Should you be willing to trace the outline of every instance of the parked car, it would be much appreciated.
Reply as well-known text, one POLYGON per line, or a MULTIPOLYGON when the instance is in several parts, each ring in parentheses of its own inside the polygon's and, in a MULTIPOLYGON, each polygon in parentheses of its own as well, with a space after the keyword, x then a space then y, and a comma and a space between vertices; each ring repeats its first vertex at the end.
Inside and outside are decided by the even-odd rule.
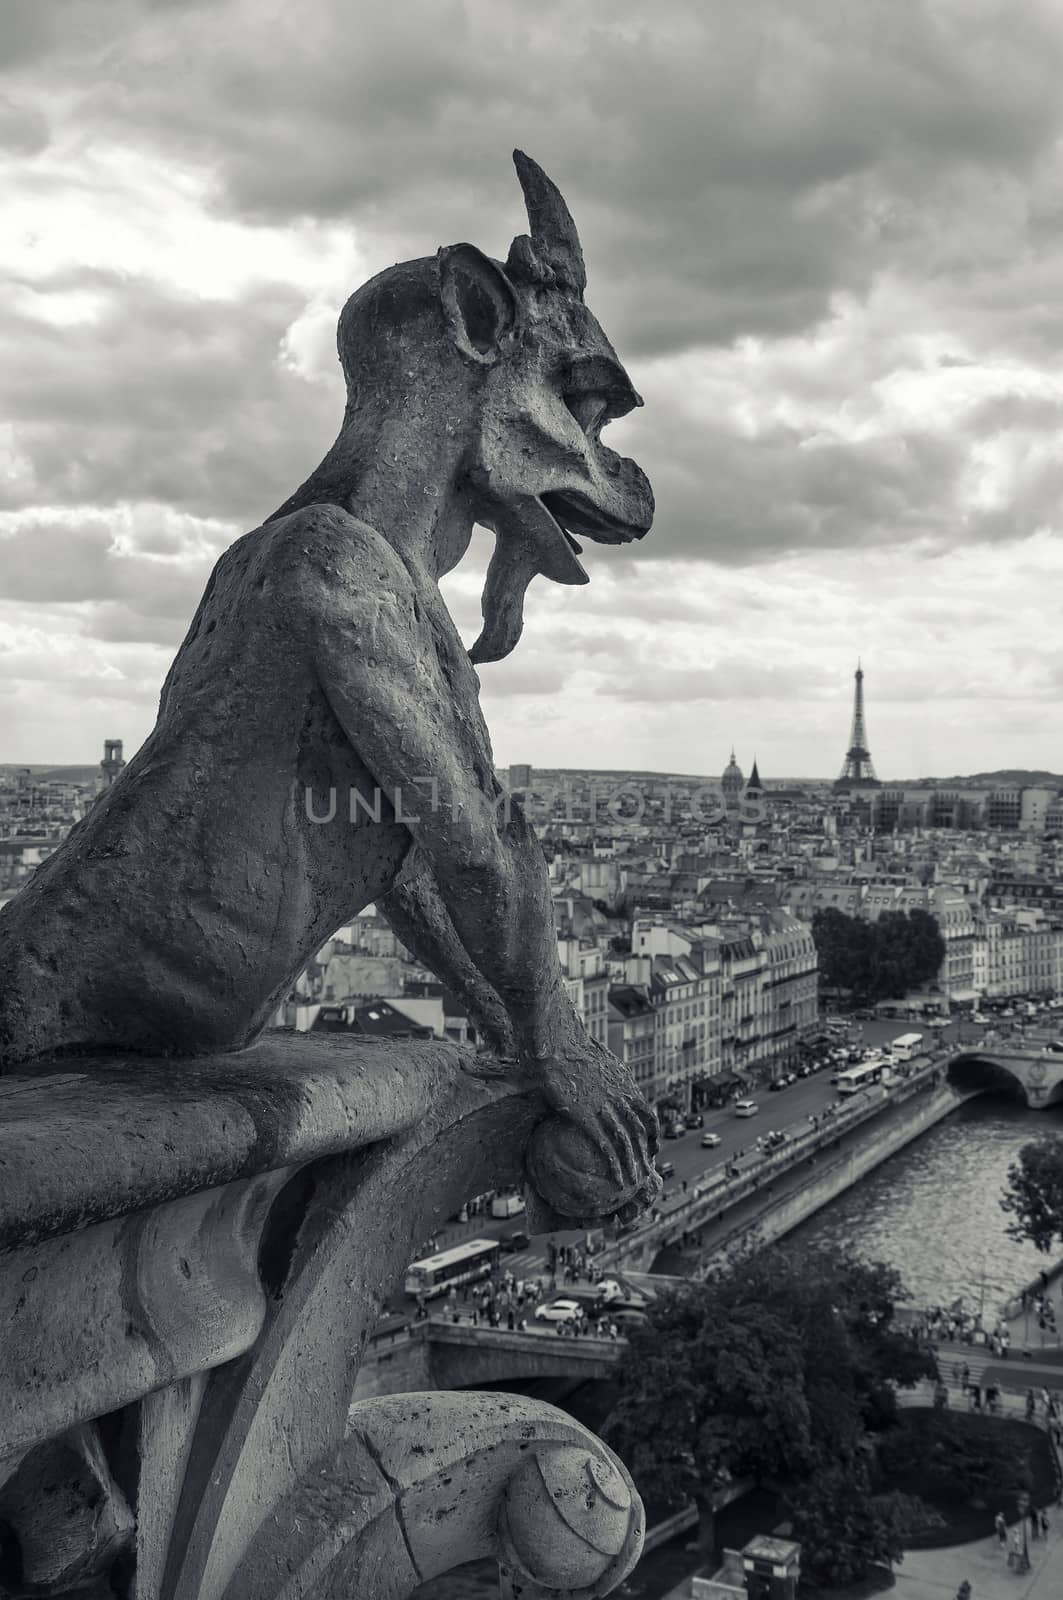
POLYGON ((721 1142, 721 1137, 718 1133, 711 1131, 702 1134, 701 1141, 700 1141, 702 1148, 716 1148, 721 1142))
POLYGON ((619 1332, 626 1327, 641 1325, 648 1321, 646 1314, 642 1310, 632 1307, 624 1307, 614 1308, 610 1307, 606 1309, 610 1320, 616 1323, 619 1332))
POLYGON ((640 1305, 645 1303, 644 1298, 636 1293, 627 1285, 616 1278, 604 1278, 597 1286, 598 1298, 606 1303, 621 1302, 640 1305))
POLYGON ((686 1128, 691 1130, 703 1127, 704 1123, 704 1118, 700 1113, 693 1112, 686 1114, 684 1120, 686 1128))
POLYGON ((685 1130, 679 1125, 673 1122, 669 1122, 664 1125, 663 1130, 663 1138, 672 1140, 680 1138, 685 1130))
POLYGON ((657 1161, 657 1171, 662 1179, 667 1179, 675 1176, 675 1167, 673 1162, 669 1160, 657 1161))
POLYGON ((536 1320, 552 1323, 568 1323, 576 1320, 581 1316, 583 1308, 573 1299, 563 1298, 548 1302, 537 1307, 534 1314, 536 1320))
POLYGON ((786 1080, 781 1077, 772 1080, 768 1085, 769 1092, 779 1092, 785 1085, 786 1080))

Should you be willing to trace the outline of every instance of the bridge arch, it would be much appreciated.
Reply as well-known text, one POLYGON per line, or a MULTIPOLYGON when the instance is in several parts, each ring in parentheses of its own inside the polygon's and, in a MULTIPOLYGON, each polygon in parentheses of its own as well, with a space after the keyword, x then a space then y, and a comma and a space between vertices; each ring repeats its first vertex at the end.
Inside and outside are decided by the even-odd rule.
POLYGON ((981 1052, 965 1052, 954 1057, 949 1061, 947 1072, 948 1083, 955 1089, 965 1094, 992 1093, 1001 1094, 1028 1103, 1027 1087, 1023 1077, 1003 1061, 981 1052))
POLYGON ((1030 1108, 1044 1109, 1063 1102, 1063 1055, 1040 1048, 1006 1049, 961 1052, 949 1062, 948 1080, 956 1090, 969 1095, 982 1092, 1014 1093, 1016 1084, 1030 1108))

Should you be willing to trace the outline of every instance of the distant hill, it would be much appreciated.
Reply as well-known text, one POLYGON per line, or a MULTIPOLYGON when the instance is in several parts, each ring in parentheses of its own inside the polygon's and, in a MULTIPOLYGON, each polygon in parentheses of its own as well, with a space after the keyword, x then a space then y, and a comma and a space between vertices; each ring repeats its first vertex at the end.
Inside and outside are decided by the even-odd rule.
POLYGON ((932 783, 941 786, 1002 787, 1046 787, 1063 786, 1063 776, 1042 770, 1006 769, 996 771, 944 778, 924 778, 916 780, 916 784, 932 783))
POLYGON ((99 765, 78 765, 50 766, 35 764, 9 764, 0 765, 0 774, 8 775, 28 771, 36 780, 76 785, 87 785, 93 783, 100 775, 99 765))

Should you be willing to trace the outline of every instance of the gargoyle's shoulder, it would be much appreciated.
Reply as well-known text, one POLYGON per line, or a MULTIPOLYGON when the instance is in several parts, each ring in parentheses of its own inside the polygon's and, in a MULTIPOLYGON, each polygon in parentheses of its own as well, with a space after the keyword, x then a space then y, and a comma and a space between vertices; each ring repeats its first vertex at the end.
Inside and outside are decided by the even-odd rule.
POLYGON ((386 581, 401 588, 410 582, 407 569, 388 541, 373 527, 334 504, 320 503, 303 507, 264 526, 267 546, 261 553, 275 570, 285 570, 293 576, 324 579, 331 585, 386 581))

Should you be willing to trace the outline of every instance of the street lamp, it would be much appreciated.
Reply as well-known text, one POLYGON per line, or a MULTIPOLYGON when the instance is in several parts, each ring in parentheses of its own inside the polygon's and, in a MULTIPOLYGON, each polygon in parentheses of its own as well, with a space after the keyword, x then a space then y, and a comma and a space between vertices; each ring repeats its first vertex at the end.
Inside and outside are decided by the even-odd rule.
POLYGON ((1017 1496, 1017 1507, 1022 1523, 1023 1547, 1018 1570, 1024 1573, 1030 1570, 1030 1565, 1028 1545, 1028 1516, 1030 1504, 1030 1495, 1024 1491, 1017 1496))

